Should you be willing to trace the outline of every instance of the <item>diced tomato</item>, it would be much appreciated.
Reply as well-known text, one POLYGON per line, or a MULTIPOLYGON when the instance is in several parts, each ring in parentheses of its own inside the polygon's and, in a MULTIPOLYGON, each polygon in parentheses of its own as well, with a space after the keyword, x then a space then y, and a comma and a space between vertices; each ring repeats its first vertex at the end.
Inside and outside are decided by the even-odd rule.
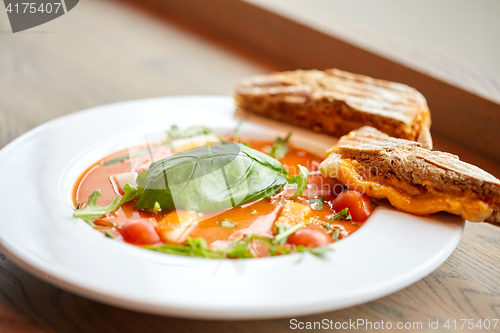
POLYGON ((140 245, 148 245, 157 243, 161 240, 155 229, 152 223, 146 219, 142 219, 129 222, 120 228, 120 232, 123 238, 126 242, 135 244, 140 245))
POLYGON ((293 244, 297 246, 302 246, 312 248, 320 247, 325 246, 333 242, 332 237, 323 230, 319 228, 304 228, 295 232, 294 234, 290 235, 287 241, 288 243, 293 244))
POLYGON ((374 204, 369 197, 359 192, 350 190, 340 193, 333 202, 333 207, 336 212, 339 212, 344 209, 348 208, 353 220, 356 221, 365 221, 371 214, 374 208, 374 204))
POLYGON ((336 179, 324 177, 320 173, 309 174, 307 182, 307 186, 302 195, 304 197, 310 199, 318 197, 324 197, 328 201, 332 200, 340 193, 344 190, 343 186, 336 179))
POLYGON ((311 164, 308 169, 309 169, 310 173, 312 171, 314 172, 319 170, 319 168, 320 162, 319 162, 315 160, 314 159, 311 163, 311 164))
POLYGON ((265 257, 270 256, 269 244, 268 246, 268 244, 258 240, 256 240, 251 242, 251 247, 252 251, 256 258, 257 257, 265 257))

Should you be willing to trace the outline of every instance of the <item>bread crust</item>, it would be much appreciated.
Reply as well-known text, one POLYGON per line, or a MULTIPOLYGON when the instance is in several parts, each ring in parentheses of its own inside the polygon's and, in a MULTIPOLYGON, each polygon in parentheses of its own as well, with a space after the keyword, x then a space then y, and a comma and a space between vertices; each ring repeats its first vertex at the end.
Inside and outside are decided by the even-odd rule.
POLYGON ((463 162, 456 156, 445 152, 433 151, 423 148, 421 144, 402 139, 393 138, 371 127, 363 127, 344 136, 331 148, 327 152, 327 157, 331 154, 340 154, 342 159, 353 160, 360 164, 367 170, 376 170, 377 175, 372 171, 361 176, 365 179, 386 183, 396 184, 400 183, 422 193, 429 191, 435 191, 449 195, 458 196, 467 195, 468 198, 480 200, 488 204, 492 209, 492 214, 485 221, 500 223, 500 180, 476 166, 463 162), (397 180, 397 183, 391 180, 397 180))
POLYGON ((406 85, 372 78, 335 69, 329 69, 324 71, 314 70, 299 70, 254 76, 240 80, 235 86, 235 99, 239 108, 313 130, 335 136, 340 136, 365 125, 374 127, 391 136, 421 142, 424 147, 432 149, 432 140, 430 133, 431 117, 425 98, 416 90, 406 85))

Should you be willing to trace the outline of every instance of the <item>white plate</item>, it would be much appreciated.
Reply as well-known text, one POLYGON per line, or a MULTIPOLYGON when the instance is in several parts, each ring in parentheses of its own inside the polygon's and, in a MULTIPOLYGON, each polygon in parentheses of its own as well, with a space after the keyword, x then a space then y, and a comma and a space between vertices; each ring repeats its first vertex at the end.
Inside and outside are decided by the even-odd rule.
MULTIPOLYGON (((300 254, 258 259, 222 260, 184 257, 153 252, 106 238, 82 221, 72 218, 71 190, 79 174, 98 159, 127 146, 141 144, 145 134, 167 130, 173 123, 182 127, 203 124, 228 133, 237 125, 232 99, 228 97, 175 97, 121 103, 103 106, 65 116, 38 127, 9 144, 0 153, 0 201, 2 208, 0 227, 0 248, 9 258, 30 272, 57 286, 83 296, 121 307, 152 313, 185 317, 228 319, 287 317, 338 309, 366 302, 389 294, 410 285, 433 271, 446 260, 455 248, 461 237, 464 221, 451 215, 439 214, 429 218, 411 216, 385 206, 379 207, 361 229, 346 239, 332 245, 335 251, 326 259, 300 254)), ((293 143, 321 154, 335 139, 253 117, 242 128, 242 134, 272 138, 293 128, 293 143)))

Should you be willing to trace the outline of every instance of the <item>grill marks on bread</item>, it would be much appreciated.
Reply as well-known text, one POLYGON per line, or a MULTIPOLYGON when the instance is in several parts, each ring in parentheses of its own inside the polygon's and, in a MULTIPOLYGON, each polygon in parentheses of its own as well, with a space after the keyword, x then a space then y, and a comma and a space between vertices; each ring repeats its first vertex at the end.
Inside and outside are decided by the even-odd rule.
POLYGON ((235 89, 235 97, 240 108, 336 136, 340 136, 364 125, 371 125, 393 136, 414 140, 422 138, 424 146, 431 148, 432 142, 429 134, 421 135, 422 132, 429 132, 430 122, 430 113, 424 97, 416 90, 406 85, 372 78, 335 69, 331 69, 324 71, 313 70, 305 71, 301 70, 249 77, 238 82, 235 89))

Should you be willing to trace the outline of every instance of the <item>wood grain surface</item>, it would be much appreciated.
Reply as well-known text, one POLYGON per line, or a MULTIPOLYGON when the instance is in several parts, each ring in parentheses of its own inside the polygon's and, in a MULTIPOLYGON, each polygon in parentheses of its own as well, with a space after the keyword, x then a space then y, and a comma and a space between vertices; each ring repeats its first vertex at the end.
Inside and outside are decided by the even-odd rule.
MULTIPOLYGON (((229 94, 234 81, 242 76, 282 69, 284 65, 243 50, 213 36, 187 29, 184 25, 154 18, 116 2, 89 0, 81 2, 68 14, 50 23, 22 33, 11 34, 5 13, 0 11, 0 148, 23 133, 47 121, 66 114, 98 105, 125 100, 170 95, 201 94, 229 94)), ((422 322, 425 329, 429 320, 443 322, 448 319, 491 319, 500 317, 500 228, 485 224, 468 224, 458 248, 444 264, 424 279, 396 293, 369 303, 343 310, 297 318, 301 321, 320 321, 324 319, 343 321, 362 319, 371 321, 422 322)), ((253 321, 205 321, 181 319, 150 315, 121 309, 92 301, 65 291, 27 273, 0 254, 0 332, 290 332, 290 318, 253 321)), ((465 148, 443 136, 434 136, 436 148, 457 153, 465 160, 479 165, 495 175, 500 177, 500 167, 497 162, 465 148)), ((409 332, 424 332, 430 330, 410 329, 409 332)), ((446 332, 462 331, 451 329, 446 332)))
MULTIPOLYGON (((336 68, 392 81, 405 83, 416 88, 426 96, 433 115, 433 131, 446 136, 463 145, 479 151, 500 162, 500 145, 485 145, 484 142, 500 142, 500 104, 476 95, 477 91, 492 92, 496 101, 500 100, 500 89, 497 81, 491 81, 479 74, 465 70, 444 58, 425 52, 419 48, 403 47, 372 33, 365 32, 362 39, 373 40, 383 48, 391 48, 407 58, 407 63, 418 63, 429 70, 425 72, 392 60, 358 46, 346 39, 318 30, 255 6, 248 2, 228 0, 213 0, 209 1, 197 0, 121 0, 129 3, 158 17, 177 21, 208 33, 213 33, 230 43, 245 48, 247 52, 256 52, 281 64, 280 68, 293 69, 315 69, 336 68), (440 73, 453 73, 453 82, 467 82, 468 87, 473 86, 477 89, 467 90, 436 78, 431 73, 435 70, 440 73)), ((308 3, 303 1, 303 11, 308 10, 308 3)))

